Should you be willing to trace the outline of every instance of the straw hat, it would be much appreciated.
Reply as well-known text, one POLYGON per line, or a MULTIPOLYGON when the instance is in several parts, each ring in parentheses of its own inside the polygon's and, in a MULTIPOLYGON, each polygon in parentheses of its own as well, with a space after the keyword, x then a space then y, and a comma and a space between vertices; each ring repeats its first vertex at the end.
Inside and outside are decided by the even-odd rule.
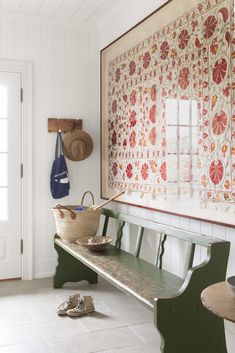
POLYGON ((86 158, 92 153, 93 147, 93 143, 91 138, 89 134, 82 130, 76 130, 68 133, 64 135, 63 141, 64 153, 67 158, 74 161, 78 161, 82 160, 86 158))

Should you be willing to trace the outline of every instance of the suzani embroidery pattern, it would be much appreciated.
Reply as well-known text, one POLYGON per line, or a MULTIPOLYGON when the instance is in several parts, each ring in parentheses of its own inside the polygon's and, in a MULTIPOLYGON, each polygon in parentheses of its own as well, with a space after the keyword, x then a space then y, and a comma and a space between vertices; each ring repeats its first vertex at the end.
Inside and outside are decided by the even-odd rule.
POLYGON ((131 194, 137 192, 143 196, 147 194, 153 199, 170 195, 178 197, 196 197, 202 200, 226 202, 235 200, 235 142, 234 83, 235 65, 234 12, 232 0, 207 0, 200 3, 194 8, 136 45, 110 61, 108 73, 108 107, 109 112, 108 129, 109 134, 108 147, 108 183, 110 188, 126 190, 131 194))

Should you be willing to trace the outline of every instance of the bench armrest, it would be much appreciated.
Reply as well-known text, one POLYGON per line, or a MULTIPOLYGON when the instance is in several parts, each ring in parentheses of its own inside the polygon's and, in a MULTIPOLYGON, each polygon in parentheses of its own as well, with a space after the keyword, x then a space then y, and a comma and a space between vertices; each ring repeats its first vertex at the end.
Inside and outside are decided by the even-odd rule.
POLYGON ((223 320, 214 316, 202 305, 200 297, 202 290, 214 283, 224 281, 226 275, 227 265, 229 255, 230 243, 225 241, 211 244, 208 248, 207 257, 203 263, 190 269, 187 274, 183 285, 173 298, 156 298, 154 302, 154 322, 162 337, 162 352, 164 348, 164 353, 182 352, 199 353, 216 353, 214 352, 226 353, 226 346, 224 334, 223 320), (201 337, 200 343, 195 341, 195 332, 197 332, 197 336, 201 337), (180 341, 179 337, 182 337, 182 332, 184 332, 184 341, 180 341), (210 336, 213 331, 213 337, 210 336))

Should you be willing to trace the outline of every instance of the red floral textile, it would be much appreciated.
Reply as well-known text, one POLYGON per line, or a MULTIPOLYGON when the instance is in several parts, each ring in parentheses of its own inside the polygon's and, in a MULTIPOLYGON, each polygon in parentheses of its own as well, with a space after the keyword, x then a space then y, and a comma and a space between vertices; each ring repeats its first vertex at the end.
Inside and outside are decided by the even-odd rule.
POLYGON ((165 182, 167 180, 166 167, 166 162, 163 162, 161 165, 160 170, 161 177, 165 182))
POLYGON ((129 179, 131 179, 133 175, 132 170, 133 168, 131 163, 128 163, 126 169, 126 174, 129 179))
POLYGON ((217 20, 215 16, 213 15, 212 15, 208 17, 207 18, 204 24, 205 28, 204 31, 205 31, 204 35, 207 39, 211 37, 213 34, 215 30, 217 24, 217 20))
POLYGON ((189 78, 189 68, 187 67, 185 67, 181 69, 179 75, 178 82, 180 87, 184 90, 188 87, 190 83, 189 78))
POLYGON ((212 120, 212 130, 214 135, 219 135, 224 133, 227 126, 227 124, 228 120, 226 115, 224 111, 222 111, 219 115, 217 112, 212 120))
POLYGON ((130 123, 131 127, 134 127, 135 126, 137 121, 136 120, 136 112, 133 110, 130 115, 130 123))
POLYGON ((210 166, 209 172, 210 174, 210 178, 212 182, 212 183, 216 185, 220 183, 223 177, 224 173, 224 168, 222 163, 219 159, 218 161, 213 161, 210 166))
POLYGON ((188 185, 192 185, 192 195, 202 200, 211 201, 216 200, 222 202, 235 201, 235 82, 235 45, 233 7, 233 0, 202 0, 192 9, 124 52, 109 61, 108 84, 108 131, 109 135, 108 146, 108 163, 109 169, 108 184, 110 188, 118 189, 150 197, 167 196, 181 184, 187 189, 188 185), (173 115, 171 123, 167 122, 168 116, 167 105, 169 101, 194 100, 196 113, 192 124, 193 128, 192 146, 188 148, 187 141, 181 145, 182 151, 177 151, 170 139, 169 126, 172 134, 185 128, 185 117, 181 117, 182 122, 177 121, 177 114, 173 115), (193 150, 194 156, 191 161, 185 157, 177 166, 170 162, 169 153, 189 154, 193 150), (180 177, 178 184, 173 182, 180 177))
POLYGON ((161 53, 160 56, 161 60, 165 60, 167 57, 169 53, 169 45, 167 41, 165 41, 161 44, 160 49, 161 53))
POLYGON ((147 163, 144 163, 141 168, 141 173, 142 177, 144 180, 148 179, 148 175, 149 175, 148 173, 149 167, 147 163))
POLYGON ((187 29, 183 29, 185 30, 182 30, 179 36, 179 45, 178 43, 179 49, 183 50, 184 49, 185 49, 189 41, 190 35, 189 37, 189 33, 187 29))
POLYGON ((228 63, 227 65, 227 60, 225 58, 221 58, 223 59, 220 59, 215 63, 213 71, 213 80, 216 84, 220 84, 224 79, 227 71, 228 63))
POLYGON ((149 65, 151 60, 151 56, 149 52, 146 52, 143 57, 143 66, 146 70, 149 65))

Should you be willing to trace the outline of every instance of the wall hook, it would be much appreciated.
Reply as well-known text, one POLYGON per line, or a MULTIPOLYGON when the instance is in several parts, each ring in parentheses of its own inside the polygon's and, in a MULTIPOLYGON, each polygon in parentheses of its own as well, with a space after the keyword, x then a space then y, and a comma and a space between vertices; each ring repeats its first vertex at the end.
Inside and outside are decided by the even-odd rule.
POLYGON ((79 130, 82 130, 83 125, 83 121, 82 119, 74 118, 70 119, 58 117, 56 118, 48 118, 48 132, 52 132, 56 133, 59 132, 66 133, 71 131, 75 128, 79 130))

